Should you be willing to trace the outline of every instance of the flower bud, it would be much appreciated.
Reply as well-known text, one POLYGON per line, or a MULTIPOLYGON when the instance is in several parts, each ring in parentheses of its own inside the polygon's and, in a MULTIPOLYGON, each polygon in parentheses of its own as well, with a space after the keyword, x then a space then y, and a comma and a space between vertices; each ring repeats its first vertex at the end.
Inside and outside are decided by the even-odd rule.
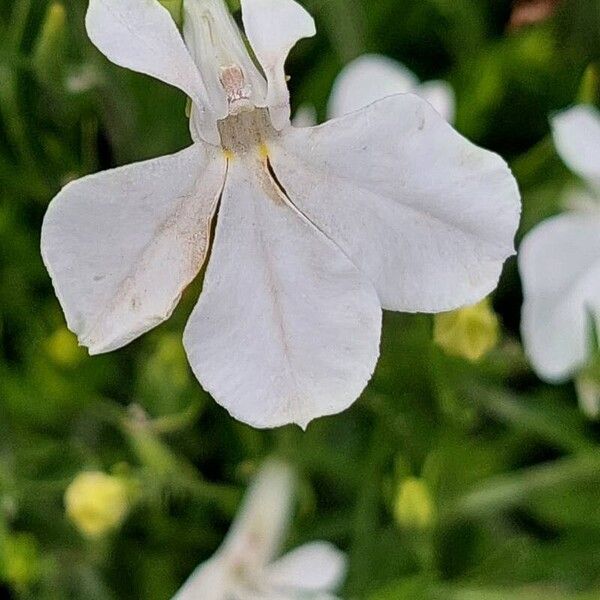
POLYGON ((54 363, 62 367, 68 368, 76 366, 86 354, 78 344, 75 336, 65 328, 60 328, 52 334, 45 344, 47 353, 54 363))
POLYGON ((580 407, 583 413, 590 419, 595 420, 600 418, 600 352, 596 333, 594 329, 594 335, 591 341, 595 348, 594 354, 585 367, 581 369, 575 378, 575 386, 580 407))
POLYGON ((32 535, 24 533, 9 534, 0 538, 0 578, 15 589, 20 590, 26 588, 37 580, 40 574, 40 570, 39 549, 37 541, 32 535))
POLYGON ((490 300, 486 299, 475 305, 435 316, 434 325, 434 341, 439 346, 449 355, 462 357, 474 362, 478 361, 497 345, 499 336, 499 321, 491 306, 490 300))
POLYGON ((395 517, 398 524, 403 527, 414 529, 427 529, 433 525, 435 518, 435 506, 427 483, 422 479, 410 477, 403 480, 400 485, 395 505, 395 517))
POLYGON ((575 383, 577 395, 580 407, 583 413, 590 419, 595 420, 600 417, 600 380, 589 373, 583 372, 576 378, 575 383))
POLYGON ((579 92, 579 102, 586 104, 595 104, 600 98, 600 72, 597 65, 592 63, 587 68, 582 79, 579 92))
POLYGON ((101 472, 83 472, 76 477, 66 490, 64 499, 67 516, 84 535, 93 538, 100 537, 119 526, 124 519, 130 507, 129 489, 127 484, 122 478, 111 476, 101 472))

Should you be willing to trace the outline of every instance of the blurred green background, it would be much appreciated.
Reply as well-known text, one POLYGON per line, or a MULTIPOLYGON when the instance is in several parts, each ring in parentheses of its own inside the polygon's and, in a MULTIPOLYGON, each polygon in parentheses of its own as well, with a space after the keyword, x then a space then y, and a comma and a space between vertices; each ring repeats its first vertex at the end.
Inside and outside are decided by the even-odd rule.
MULTIPOLYGON (((581 415, 573 386, 552 387, 541 383, 529 369, 519 341, 520 286, 514 260, 509 262, 493 303, 502 321, 501 343, 479 364, 448 356, 432 343, 433 317, 386 314, 381 359, 374 379, 361 399, 346 413, 314 422, 305 434, 295 427, 261 433, 234 421, 196 383, 187 364, 181 342, 183 327, 202 285, 191 285, 173 319, 121 351, 90 359, 67 330, 39 252, 39 230, 48 202, 67 180, 99 170, 175 151, 189 143, 184 95, 153 80, 110 65, 93 47, 84 33, 85 0, 0 0, 0 598, 168 600, 195 566, 213 553, 227 530, 247 482, 263 459, 273 453, 288 459, 300 472, 300 494, 288 546, 315 539, 329 539, 348 553, 351 565, 342 597, 372 600, 430 599, 449 600, 591 600, 600 598, 600 428, 581 415), (128 516, 104 536, 85 536, 65 514, 64 492, 80 471, 103 471, 127 483, 128 516)), ((586 67, 600 57, 600 0, 565 0, 551 20, 514 30, 508 26, 513 2, 507 0, 305 0, 318 22, 318 37, 299 43, 289 62, 293 104, 313 103, 322 119, 333 80, 344 64, 364 52, 380 52, 402 61, 423 79, 447 78, 458 96, 457 128, 474 141, 502 153, 513 165, 524 195, 523 232, 558 209, 562 189, 573 180, 556 155, 548 135, 548 115, 576 101, 586 67)))

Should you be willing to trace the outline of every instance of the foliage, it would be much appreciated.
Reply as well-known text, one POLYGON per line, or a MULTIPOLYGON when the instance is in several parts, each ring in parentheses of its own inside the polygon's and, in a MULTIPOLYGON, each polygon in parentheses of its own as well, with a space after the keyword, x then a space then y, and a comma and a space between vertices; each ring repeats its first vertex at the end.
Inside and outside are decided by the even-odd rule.
MULTIPOLYGON (((186 365, 180 337, 201 285, 191 285, 173 319, 123 350, 89 359, 67 331, 39 253, 39 229, 48 200, 70 179, 105 168, 174 151, 188 143, 185 100, 178 91, 108 64, 86 38, 83 23, 86 1, 0 0, 0 595, 5 598, 167 600, 197 564, 212 554, 224 536, 247 480, 265 457, 276 454, 289 460, 300 472, 302 485, 290 546, 313 539, 329 539, 350 554, 350 569, 343 597, 363 599, 583 600, 600 597, 600 430, 579 412, 574 387, 543 385, 528 368, 518 338, 520 291, 514 260, 509 263, 493 304, 502 321, 502 343, 478 364, 448 356, 432 342, 432 317, 386 314, 381 360, 374 379, 360 401, 344 414, 313 423, 305 434, 296 428, 259 432, 233 421, 198 385, 186 365), (102 471, 130 482, 136 499, 122 528, 98 540, 82 537, 66 516, 63 499, 66 488, 81 471, 102 471), (411 527, 395 520, 402 482, 415 477, 425 486, 429 527, 411 527)), ((424 79, 447 78, 458 92, 458 129, 476 142, 502 153, 512 164, 524 194, 523 232, 559 209, 561 190, 572 181, 548 140, 548 114, 575 102, 586 66, 600 58, 600 7, 597 0, 567 0, 553 20, 509 33, 510 0, 306 0, 320 27, 317 38, 300 43, 289 64, 294 101, 315 104, 322 119, 333 78, 347 61, 369 50, 398 58, 424 79)))

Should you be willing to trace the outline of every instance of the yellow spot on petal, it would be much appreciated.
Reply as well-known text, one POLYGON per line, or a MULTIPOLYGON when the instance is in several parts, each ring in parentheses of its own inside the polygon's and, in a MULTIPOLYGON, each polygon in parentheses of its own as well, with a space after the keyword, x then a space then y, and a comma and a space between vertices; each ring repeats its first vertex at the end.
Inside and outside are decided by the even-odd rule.
POLYGON ((261 159, 267 159, 269 156, 269 150, 265 143, 261 143, 259 147, 259 152, 261 159))
POLYGON ((227 160, 233 160, 235 156, 234 152, 230 150, 226 149, 224 149, 222 150, 223 154, 227 160))

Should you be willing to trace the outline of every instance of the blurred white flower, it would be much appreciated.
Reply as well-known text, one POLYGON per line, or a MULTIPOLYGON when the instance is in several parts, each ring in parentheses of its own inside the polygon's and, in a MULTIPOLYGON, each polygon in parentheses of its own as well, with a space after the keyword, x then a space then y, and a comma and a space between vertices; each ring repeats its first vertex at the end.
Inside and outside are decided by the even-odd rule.
POLYGON ((520 200, 516 182, 501 157, 476 147, 453 130, 428 103, 411 94, 391 96, 355 113, 316 128, 292 128, 284 61, 297 40, 315 34, 313 18, 294 0, 241 0, 245 30, 262 70, 250 59, 239 31, 222 0, 185 0, 183 39, 168 11, 155 0, 91 0, 87 16, 87 31, 98 48, 115 63, 155 77, 182 89, 192 99, 191 130, 194 145, 176 154, 86 177, 65 187, 51 203, 42 230, 42 253, 70 327, 93 355, 118 349, 170 317, 186 286, 200 271, 208 253, 211 224, 219 205, 216 231, 201 298, 187 325, 184 342, 194 372, 207 391, 236 418, 260 428, 295 423, 305 427, 313 418, 343 411, 357 399, 371 377, 379 354, 381 308, 413 312, 445 311, 477 302, 495 288, 505 259, 513 253, 513 239, 519 220, 520 200))
POLYGON ((345 556, 333 546, 324 542, 309 543, 277 559, 278 552, 285 537, 291 515, 294 486, 294 475, 285 464, 272 461, 267 463, 260 471, 249 491, 238 516, 223 544, 213 558, 199 566, 173 600, 324 600, 332 598, 329 594, 337 589, 345 577, 346 565, 345 556))
POLYGON ((303 104, 298 108, 293 117, 292 122, 293 126, 298 127, 311 127, 317 125, 317 112, 314 106, 307 104, 303 104))
POLYGON ((383 98, 397 94, 414 93, 430 103, 444 119, 451 123, 454 121, 456 104, 454 91, 446 81, 438 80, 421 83, 413 72, 397 61, 381 55, 367 54, 356 59, 344 68, 335 81, 329 103, 328 112, 330 118, 337 118, 365 107, 383 98))
POLYGON ((524 289, 524 302, 522 320, 522 332, 525 349, 537 373, 545 380, 556 383, 567 380, 585 366, 592 357, 594 330, 599 325, 600 293, 600 114, 593 106, 581 105, 556 115, 552 121, 555 145, 565 164, 584 181, 585 187, 570 192, 566 199, 568 204, 576 209, 544 221, 525 237, 519 254, 519 263, 524 289))

